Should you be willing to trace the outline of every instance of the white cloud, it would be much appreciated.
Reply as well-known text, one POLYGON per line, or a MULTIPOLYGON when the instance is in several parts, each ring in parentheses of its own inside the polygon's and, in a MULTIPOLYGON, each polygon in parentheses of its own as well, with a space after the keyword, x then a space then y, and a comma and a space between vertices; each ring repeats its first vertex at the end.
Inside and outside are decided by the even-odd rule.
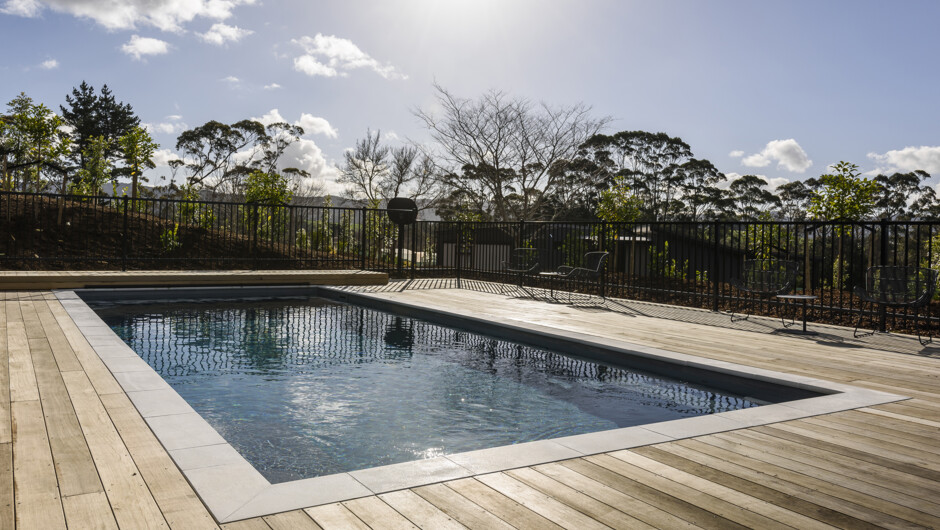
POLYGON ((302 48, 305 54, 294 58, 294 66, 296 70, 311 76, 322 76, 326 77, 347 76, 347 71, 359 68, 367 68, 372 70, 387 79, 407 79, 407 76, 397 71, 393 65, 382 65, 376 60, 364 52, 350 40, 332 36, 325 36, 319 33, 313 37, 306 36, 291 41, 302 48))
POLYGON ((220 46, 228 42, 237 42, 246 36, 251 35, 253 31, 240 28, 236 26, 229 26, 223 23, 217 23, 212 25, 208 32, 198 35, 207 42, 220 46))
POLYGON ((153 124, 149 123, 144 123, 143 125, 145 129, 152 133, 167 134, 177 134, 186 130, 189 128, 187 124, 177 120, 173 120, 170 122, 165 122, 153 124))
POLYGON ((876 172, 886 174, 897 172, 908 172, 918 170, 922 170, 934 176, 940 173, 940 146, 924 146, 916 147, 911 146, 898 150, 891 150, 883 154, 869 153, 868 157, 876 162, 879 166, 876 172))
POLYGON ((6 0, 0 12, 27 17, 39 16, 44 8, 82 18, 88 18, 109 29, 134 29, 140 24, 152 26, 164 31, 182 31, 182 25, 198 18, 224 20, 232 15, 232 10, 239 5, 254 4, 256 0, 6 0))
POLYGON ((738 158, 743 157, 744 153, 744 151, 740 150, 734 150, 730 152, 728 156, 734 158, 738 158))
POLYGON ((138 35, 133 35, 128 43, 122 45, 122 51, 126 54, 133 56, 137 60, 141 60, 142 57, 148 55, 160 55, 168 53, 169 48, 167 42, 158 39, 142 37, 138 35))
POLYGON ((157 167, 164 166, 168 166, 171 161, 181 159, 177 154, 168 149, 160 149, 155 151, 152 159, 154 163, 157 167))
MULTIPOLYGON (((776 177, 772 178, 762 174, 757 174, 755 175, 766 182, 768 191, 774 192, 778 187, 791 181, 790 180, 782 177, 776 177)), ((745 175, 733 172, 725 173, 728 180, 723 183, 719 184, 719 187, 724 188, 730 187, 731 182, 744 176, 745 175)))
POLYGON ((0 13, 25 17, 34 17, 40 14, 42 7, 41 3, 36 0, 7 0, 0 9, 0 13))
MULTIPOLYGON (((294 122, 295 125, 302 127, 306 136, 314 134, 320 134, 332 138, 338 137, 338 131, 330 125, 326 119, 314 116, 306 113, 302 113, 300 119, 294 122)), ((260 117, 253 117, 252 120, 257 121, 266 126, 276 123, 288 123, 288 120, 281 115, 278 109, 275 108, 260 117)))
POLYGON ((280 84, 275 83, 271 83, 273 84, 266 85, 262 88, 265 90, 273 90, 277 89, 282 88, 280 84))
MULTIPOLYGON (((321 149, 313 140, 306 138, 301 138, 290 145, 281 157, 278 169, 293 167, 307 171, 314 180, 323 180, 328 190, 332 193, 332 184, 338 175, 338 170, 332 165, 328 163, 321 149)), ((336 132, 325 119, 316 117, 305 113, 294 123, 305 128, 305 136, 311 134, 323 134, 329 137, 335 137, 336 132), (312 127, 309 131, 306 126, 312 127)), ((278 109, 273 109, 259 117, 250 118, 267 126, 274 123, 288 123, 287 119, 282 116, 278 109)), ((238 154, 236 158, 243 161, 256 157, 257 152, 246 151, 238 154)))
POLYGON ((294 64, 295 70, 306 74, 310 76, 315 76, 334 77, 338 75, 337 70, 333 68, 320 63, 312 55, 304 55, 294 59, 294 64))
POLYGON ((239 78, 229 75, 221 80, 232 84, 236 84, 240 82, 239 78))
POLYGON ((49 59, 42 62, 39 66, 40 68, 48 70, 56 69, 60 65, 56 59, 49 59))
POLYGON ((296 167, 303 170, 308 171, 313 178, 321 178, 325 180, 334 180, 337 175, 335 168, 326 161, 322 151, 313 140, 302 138, 288 147, 283 156, 281 166, 284 167, 296 167))
POLYGON ((799 144, 793 139, 770 141, 761 152, 753 154, 742 159, 742 165, 749 167, 766 167, 776 160, 778 168, 784 168, 790 171, 801 173, 805 172, 813 163, 799 144))
POLYGON ((274 123, 286 123, 287 121, 279 112, 279 110, 275 108, 265 114, 261 117, 252 117, 251 119, 255 121, 259 122, 266 126, 270 125, 274 123))
POLYGON ((166 119, 170 121, 178 121, 182 120, 182 116, 178 115, 169 115, 165 117, 167 118, 166 119))
POLYGON ((302 113, 300 119, 294 124, 303 128, 306 134, 321 134, 331 138, 336 138, 338 135, 338 131, 330 125, 328 121, 321 117, 317 117, 306 113, 302 113))

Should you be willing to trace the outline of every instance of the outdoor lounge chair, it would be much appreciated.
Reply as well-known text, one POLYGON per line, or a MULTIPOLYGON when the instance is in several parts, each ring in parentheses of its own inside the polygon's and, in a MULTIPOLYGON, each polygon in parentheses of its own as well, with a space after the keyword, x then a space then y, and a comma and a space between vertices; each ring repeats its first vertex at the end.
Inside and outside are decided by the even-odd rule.
POLYGON ((587 252, 583 259, 584 266, 580 267, 562 266, 558 267, 555 272, 544 272, 539 275, 550 279, 550 296, 554 298, 554 281, 558 279, 579 281, 583 282, 588 281, 596 281, 602 299, 606 299, 602 283, 604 268, 608 259, 609 253, 603 251, 587 252))
POLYGON ((939 271, 933 269, 909 266, 875 266, 868 269, 865 276, 865 283, 863 287, 856 287, 855 293, 863 302, 854 333, 855 338, 872 335, 875 331, 861 333, 857 332, 865 315, 864 304, 868 303, 871 310, 869 314, 873 325, 875 304, 883 308, 909 308, 914 311, 915 327, 919 341, 923 346, 933 341, 929 335, 926 340, 922 337, 919 326, 919 308, 928 304, 934 295, 939 271))
POLYGON ((528 294, 528 292, 525 288, 525 280, 526 276, 536 276, 540 273, 539 250, 534 248, 516 248, 511 251, 510 260, 502 262, 503 271, 517 276, 517 284, 520 289, 528 294))
POLYGON ((750 315, 749 305, 753 297, 767 299, 781 295, 787 294, 794 289, 799 264, 794 261, 767 259, 759 259, 757 260, 745 260, 742 274, 740 278, 730 280, 731 285, 743 294, 744 306, 744 316, 735 316, 735 305, 732 301, 731 321, 735 322, 748 319, 750 315))

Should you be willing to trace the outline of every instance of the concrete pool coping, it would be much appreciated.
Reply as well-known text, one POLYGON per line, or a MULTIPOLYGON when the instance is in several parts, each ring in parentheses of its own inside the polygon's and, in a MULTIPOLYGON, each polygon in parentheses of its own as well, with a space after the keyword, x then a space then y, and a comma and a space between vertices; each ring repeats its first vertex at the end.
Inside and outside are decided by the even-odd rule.
MULTIPOLYGON (((104 324, 74 291, 58 291, 57 297, 216 519, 223 523, 466 477, 641 446, 871 406, 907 399, 903 396, 698 357, 531 324, 487 321, 467 311, 434 311, 450 322, 463 322, 468 328, 485 321, 511 332, 574 341, 633 356, 653 358, 667 363, 740 376, 823 393, 823 396, 710 415, 455 454, 428 459, 272 485, 242 457, 148 365, 104 324)), ((218 295, 237 297, 298 295, 298 289, 218 288, 186 291, 194 298, 218 295)), ((329 288, 333 298, 372 301, 375 306, 396 306, 406 313, 428 311, 424 308, 363 293, 341 293, 329 288)), ((113 290, 125 297, 137 290, 113 290)), ((312 289, 306 292, 313 297, 319 289, 312 289)), ((165 289, 146 289, 149 294, 165 289)))

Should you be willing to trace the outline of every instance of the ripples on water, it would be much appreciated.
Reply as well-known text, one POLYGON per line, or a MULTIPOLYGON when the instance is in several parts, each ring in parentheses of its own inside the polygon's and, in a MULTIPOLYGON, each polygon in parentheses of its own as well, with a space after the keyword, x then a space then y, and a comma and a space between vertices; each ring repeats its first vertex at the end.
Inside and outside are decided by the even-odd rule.
POLYGON ((659 377, 598 364, 542 350, 364 308, 318 299, 302 301, 183 303, 102 307, 97 310, 104 320, 270 481, 275 483, 503 445, 611 429, 755 406, 753 402, 659 377))

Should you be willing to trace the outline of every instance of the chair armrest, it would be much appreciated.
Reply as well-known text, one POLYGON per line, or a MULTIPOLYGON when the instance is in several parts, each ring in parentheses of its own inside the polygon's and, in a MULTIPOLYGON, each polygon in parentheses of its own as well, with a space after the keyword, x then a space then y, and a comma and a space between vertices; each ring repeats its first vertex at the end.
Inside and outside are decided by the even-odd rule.
POLYGON ((880 303, 875 299, 863 288, 858 286, 854 288, 854 294, 864 301, 872 303, 880 303))
POLYGON ((570 266, 560 266, 554 271, 560 274, 566 274, 564 275, 571 274, 575 269, 575 268, 570 266))

